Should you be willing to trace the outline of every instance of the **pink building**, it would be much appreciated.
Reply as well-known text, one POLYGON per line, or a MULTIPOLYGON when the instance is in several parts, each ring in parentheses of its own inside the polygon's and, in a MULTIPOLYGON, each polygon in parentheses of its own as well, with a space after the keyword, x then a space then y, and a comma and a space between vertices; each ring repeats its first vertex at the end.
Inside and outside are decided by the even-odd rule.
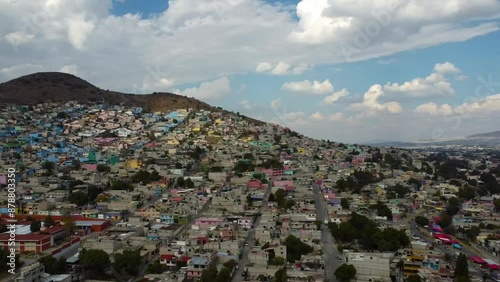
POLYGON ((267 187, 266 185, 262 184, 260 180, 256 179, 252 179, 247 182, 247 188, 263 189, 267 187))
POLYGON ((244 217, 246 218, 242 218, 238 219, 238 225, 243 228, 250 229, 252 225, 253 221, 253 219, 252 218, 244 217))
POLYGON ((195 225, 197 225, 201 227, 215 227, 221 225, 223 222, 224 224, 224 219, 220 218, 197 218, 195 221, 195 225))
POLYGON ((96 171, 97 169, 97 164, 84 164, 83 163, 82 168, 89 171, 96 171))
POLYGON ((276 187, 292 188, 293 190, 294 185, 294 181, 292 180, 281 180, 279 181, 273 181, 273 186, 276 187))
POLYGON ((266 175, 274 178, 275 177, 283 176, 285 170, 282 168, 273 168, 271 169, 260 169, 259 171, 264 174, 266 174, 266 175))

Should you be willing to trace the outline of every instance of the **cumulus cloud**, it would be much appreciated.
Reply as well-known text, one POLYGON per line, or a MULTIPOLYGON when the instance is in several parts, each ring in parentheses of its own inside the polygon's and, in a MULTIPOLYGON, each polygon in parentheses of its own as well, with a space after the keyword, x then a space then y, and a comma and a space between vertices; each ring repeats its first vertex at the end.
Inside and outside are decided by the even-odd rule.
POLYGON ((454 111, 458 114, 462 115, 477 114, 483 115, 500 112, 500 94, 494 94, 496 95, 491 95, 481 99, 472 99, 472 101, 466 102, 456 107, 454 111))
POLYGON ((448 74, 459 74, 462 72, 458 68, 451 63, 446 62, 444 63, 439 63, 434 66, 434 72, 426 77, 424 78, 419 77, 403 83, 402 84, 396 83, 388 83, 383 86, 383 90, 390 95, 400 98, 413 97, 417 98, 443 96, 451 96, 455 94, 455 92, 446 76, 448 74))
POLYGON ((460 73, 462 71, 453 64, 449 62, 444 62, 446 63, 437 63, 434 68, 434 70, 436 73, 445 74, 449 73, 456 74, 460 73))
POLYGON ((473 98, 469 101, 463 103, 454 107, 448 104, 437 105, 436 103, 431 102, 424 104, 420 105, 415 108, 414 113, 419 115, 438 116, 442 116, 459 115, 463 117, 468 117, 473 114, 475 117, 488 115, 500 112, 500 94, 496 94, 481 98, 473 98))
MULTIPOLYGON (((439 28, 445 31, 453 31, 462 30, 463 36, 467 37, 474 33, 494 28, 494 25, 479 24, 475 30, 452 23, 465 22, 469 19, 485 19, 492 20, 499 17, 500 2, 493 0, 482 0, 473 2, 466 0, 446 0, 437 2, 432 0, 425 0, 419 1, 417 6, 413 0, 382 0, 368 1, 332 0, 302 0, 297 6, 297 15, 300 19, 298 26, 290 35, 291 40, 308 44, 316 44, 333 43, 342 41, 357 49, 366 49, 370 46, 385 42, 387 46, 395 46, 399 40, 405 41, 404 38, 421 39, 426 43, 425 34, 434 36, 433 31, 439 28)), ((456 33, 455 38, 461 37, 456 33)), ((447 38, 451 35, 447 32, 447 38)))
POLYGON ((323 101, 326 104, 333 104, 339 101, 341 98, 346 97, 349 95, 349 91, 345 88, 341 90, 334 93, 330 95, 325 97, 323 101))
MULTIPOLYGON (((286 5, 270 4, 264 1, 228 0, 201 1, 197 0, 170 0, 167 9, 147 18, 137 14, 112 15, 113 0, 62 1, 40 0, 36 1, 0 1, 0 32, 2 36, 0 69, 23 64, 43 65, 47 70, 55 70, 65 65, 76 64, 85 75, 85 79, 103 88, 129 91, 152 88, 157 84, 162 87, 172 81, 177 85, 196 83, 213 80, 220 77, 257 71, 277 75, 290 75, 303 73, 313 65, 339 63, 387 56, 398 52, 466 40, 499 30, 497 22, 500 3, 495 0, 445 0, 441 1, 423 0, 418 6, 409 0, 376 0, 369 3, 343 0, 303 0, 293 9, 286 5), (143 86, 144 77, 148 75, 146 68, 158 64, 164 71, 163 82, 149 81, 143 86), (383 27, 374 35, 371 21, 375 22, 391 3, 395 6, 383 27), (362 47, 355 42, 364 34, 368 39, 362 47), (260 62, 269 62, 270 66, 262 63, 256 70, 260 62)), ((2 75, 0 81, 10 78, 2 75)))
POLYGON ((432 116, 445 116, 452 115, 453 113, 453 108, 452 106, 448 104, 438 105, 436 103, 430 102, 429 103, 423 104, 415 108, 414 113, 419 114, 417 115, 432 116))
POLYGON ((278 108, 282 107, 282 103, 280 98, 279 98, 272 100, 270 104, 272 109, 275 110, 280 109, 278 108))
POLYGON ((324 122, 333 121, 340 121, 344 120, 344 114, 340 112, 339 112, 332 114, 325 114, 318 112, 314 112, 316 113, 311 114, 310 119, 313 121, 326 121, 324 122))
POLYGON ((82 75, 81 74, 79 66, 75 65, 76 64, 72 64, 70 65, 66 65, 60 68, 59 71, 60 72, 62 72, 75 75, 76 76, 82 75))
POLYGON ((42 65, 24 64, 20 65, 17 65, 0 69, 0 74, 9 79, 12 79, 21 76, 29 74, 35 72, 39 72, 43 70, 44 69, 42 65))
POLYGON ((371 113, 385 112, 388 113, 398 113, 402 112, 402 108, 400 104, 396 102, 392 102, 382 103, 379 100, 380 97, 384 96, 384 94, 382 86, 378 84, 371 86, 369 90, 364 94, 363 100, 361 103, 357 103, 351 104, 351 108, 355 110, 364 111, 371 113))
POLYGON ((231 94, 232 90, 231 89, 230 82, 229 78, 225 77, 220 78, 212 81, 203 82, 197 87, 188 88, 182 91, 178 90, 174 90, 174 93, 179 93, 177 94, 200 99, 217 99, 225 97, 231 94))
POLYGON ((298 66, 293 66, 285 62, 282 61, 280 62, 274 66, 270 63, 266 62, 262 62, 257 65, 256 71, 262 73, 269 73, 275 75, 296 75, 301 74, 306 71, 310 69, 311 67, 304 64, 296 65, 298 66))
POLYGON ((296 82, 287 82, 282 85, 281 90, 290 92, 294 93, 305 94, 316 94, 320 95, 330 93, 334 91, 333 86, 328 79, 327 79, 322 82, 318 81, 312 81, 307 80, 296 82))

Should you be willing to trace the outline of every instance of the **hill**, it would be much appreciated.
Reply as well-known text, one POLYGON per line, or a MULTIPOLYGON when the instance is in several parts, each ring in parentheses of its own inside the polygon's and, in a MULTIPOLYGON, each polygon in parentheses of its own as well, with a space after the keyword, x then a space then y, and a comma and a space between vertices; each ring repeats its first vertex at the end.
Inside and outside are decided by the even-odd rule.
MULTIPOLYGON (((171 93, 135 94, 130 94, 106 90, 101 89, 86 81, 76 76, 69 74, 57 72, 41 72, 20 77, 0 84, 0 105, 7 105, 11 104, 20 105, 30 105, 51 102, 58 102, 77 101, 85 103, 98 102, 114 105, 122 104, 128 106, 133 106, 142 107, 149 111, 161 111, 166 112, 177 109, 184 108, 191 108, 209 110, 227 111, 212 106, 196 99, 171 93)), ((246 120, 261 126, 264 122, 243 116, 246 120)))
POLYGON ((493 131, 495 132, 491 132, 478 134, 468 136, 468 138, 500 138, 500 131, 493 131))

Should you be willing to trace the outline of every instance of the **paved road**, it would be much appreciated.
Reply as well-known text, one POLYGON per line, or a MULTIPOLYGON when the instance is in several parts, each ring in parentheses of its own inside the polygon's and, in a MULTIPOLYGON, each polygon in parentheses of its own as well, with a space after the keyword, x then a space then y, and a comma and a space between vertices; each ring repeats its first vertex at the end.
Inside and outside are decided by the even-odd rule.
POLYGON ((248 242, 248 245, 243 246, 242 253, 242 259, 238 261, 239 267, 237 271, 236 271, 232 280, 234 282, 239 282, 243 281, 244 277, 242 276, 249 262, 248 255, 251 250, 255 244, 255 229, 260 223, 261 218, 260 213, 265 209, 267 209, 268 199, 271 192, 272 181, 270 181, 267 188, 264 198, 262 202, 262 205, 259 210, 259 214, 256 218, 254 224, 254 228, 250 229, 248 232, 246 241, 248 242))
POLYGON ((334 274, 335 271, 343 262, 336 257, 341 255, 340 254, 337 249, 337 247, 334 243, 333 238, 328 228, 324 223, 326 218, 329 222, 329 217, 326 209, 326 205, 325 200, 322 194, 320 186, 315 184, 313 187, 314 198, 316 211, 316 219, 319 220, 323 223, 321 226, 321 237, 325 259, 325 281, 332 282, 336 282, 337 280, 334 274))
MULTIPOLYGON (((478 254, 471 251, 466 247, 461 250, 458 250, 449 245, 435 244, 434 248, 445 254, 448 254, 452 256, 457 252, 461 252, 467 256, 467 259, 478 254)), ((411 231, 412 235, 418 236, 424 240, 430 245, 432 245, 434 241, 434 238, 430 236, 430 232, 419 229, 415 222, 411 222, 411 231)), ((469 261, 468 266, 469 264, 469 269, 474 270, 478 273, 480 278, 482 277, 483 270, 478 267, 469 261)))

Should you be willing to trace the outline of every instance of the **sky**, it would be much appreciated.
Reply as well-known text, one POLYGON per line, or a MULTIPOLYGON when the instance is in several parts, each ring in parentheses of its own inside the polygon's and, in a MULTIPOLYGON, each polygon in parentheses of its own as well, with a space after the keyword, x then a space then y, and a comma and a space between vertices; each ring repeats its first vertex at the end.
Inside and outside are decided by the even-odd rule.
POLYGON ((499 130, 500 108, 500 0, 297 0, 269 1, 261 0, 50 0, 24 1, 0 0, 0 83, 33 72, 56 71, 74 74, 101 88, 132 93, 170 92, 192 97, 245 115, 291 128, 310 137, 342 142, 356 143, 385 140, 389 141, 442 139, 499 130))

